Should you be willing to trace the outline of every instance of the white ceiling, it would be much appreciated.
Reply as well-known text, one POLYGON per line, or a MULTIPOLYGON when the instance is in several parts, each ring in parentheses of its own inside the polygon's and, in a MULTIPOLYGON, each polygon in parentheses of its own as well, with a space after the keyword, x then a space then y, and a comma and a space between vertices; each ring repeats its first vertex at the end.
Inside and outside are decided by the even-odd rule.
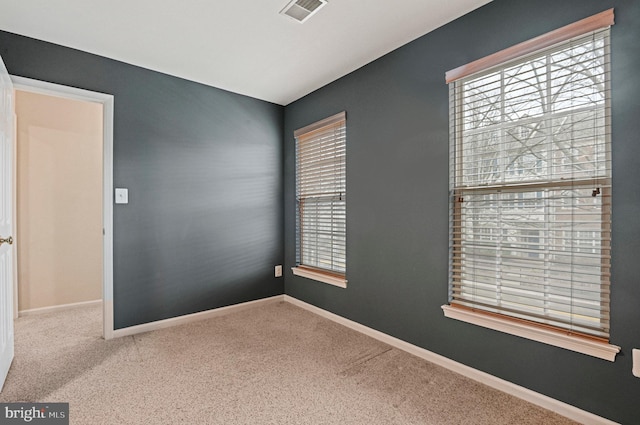
POLYGON ((0 29, 82 50, 282 105, 287 104, 486 3, 491 0, 332 0, 303 24, 278 13, 290 0, 184 0, 180 1, 138 0, 0 0, 0 29))

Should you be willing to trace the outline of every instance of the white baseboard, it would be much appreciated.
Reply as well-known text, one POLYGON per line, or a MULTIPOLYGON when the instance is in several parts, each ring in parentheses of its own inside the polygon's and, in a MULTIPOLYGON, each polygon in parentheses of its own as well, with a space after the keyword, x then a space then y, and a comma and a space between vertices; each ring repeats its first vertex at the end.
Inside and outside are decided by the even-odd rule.
POLYGON ((327 311, 287 295, 283 295, 285 301, 378 340, 396 348, 443 367, 491 387, 509 394, 561 415, 585 425, 615 425, 616 423, 568 404, 512 383, 455 361, 404 341, 327 311))
POLYGON ((200 312, 162 320, 152 322, 114 330, 111 336, 113 338, 128 336, 137 334, 184 324, 207 319, 219 316, 237 312, 267 304, 285 301, 283 294, 271 297, 262 299, 233 305, 200 312))
POLYGON ((60 305, 38 308, 18 311, 18 317, 37 315, 47 313, 57 312, 61 311, 75 308, 101 304, 103 300, 93 300, 89 301, 60 305))

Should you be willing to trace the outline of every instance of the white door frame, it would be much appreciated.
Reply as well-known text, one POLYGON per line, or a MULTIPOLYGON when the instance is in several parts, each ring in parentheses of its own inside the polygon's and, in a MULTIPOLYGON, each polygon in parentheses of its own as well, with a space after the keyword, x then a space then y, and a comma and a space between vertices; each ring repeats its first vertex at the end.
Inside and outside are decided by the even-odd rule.
MULTIPOLYGON (((114 335, 113 296, 113 201, 112 197, 113 189, 113 125, 114 95, 95 92, 46 82, 12 75, 11 79, 15 90, 17 90, 78 100, 103 104, 103 280, 102 285, 103 291, 103 339, 112 339, 114 335)), ((14 282, 14 310, 17 314, 18 309, 17 302, 17 278, 14 282)), ((14 204, 16 194, 14 190, 14 204)))

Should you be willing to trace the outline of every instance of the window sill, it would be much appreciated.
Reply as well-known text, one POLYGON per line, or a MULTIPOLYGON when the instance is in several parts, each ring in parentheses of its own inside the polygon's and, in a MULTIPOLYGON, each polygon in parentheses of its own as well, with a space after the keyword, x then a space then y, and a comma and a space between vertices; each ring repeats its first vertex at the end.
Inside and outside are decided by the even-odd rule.
POLYGON ((340 275, 301 266, 296 267, 292 267, 293 274, 299 276, 307 278, 325 283, 343 288, 347 288, 347 281, 345 277, 340 275))
POLYGON ((620 352, 620 347, 602 342, 591 340, 557 331, 500 318, 468 310, 458 308, 443 304, 442 308, 446 317, 481 326, 536 341, 567 349, 584 354, 614 362, 616 354, 620 352))

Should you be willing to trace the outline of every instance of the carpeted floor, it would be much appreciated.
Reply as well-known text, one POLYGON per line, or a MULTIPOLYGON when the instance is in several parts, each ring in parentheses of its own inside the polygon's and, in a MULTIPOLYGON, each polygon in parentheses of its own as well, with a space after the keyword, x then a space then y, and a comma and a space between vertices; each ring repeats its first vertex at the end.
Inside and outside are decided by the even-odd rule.
POLYGON ((20 318, 15 322, 16 355, 0 401, 69 402, 71 424, 359 424, 570 424, 574 422, 521 400, 485 386, 284 302, 280 302, 191 324, 109 341, 101 339, 101 311, 97 305, 62 312, 20 318))

